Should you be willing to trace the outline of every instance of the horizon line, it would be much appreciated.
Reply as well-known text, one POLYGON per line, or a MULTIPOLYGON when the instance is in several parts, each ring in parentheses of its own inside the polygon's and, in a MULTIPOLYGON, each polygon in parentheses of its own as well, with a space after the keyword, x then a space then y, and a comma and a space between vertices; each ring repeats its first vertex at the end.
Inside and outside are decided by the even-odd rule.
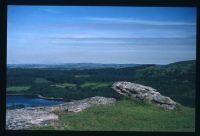
POLYGON ((188 59, 190 60, 186 60, 176 61, 164 64, 162 63, 100 63, 96 62, 98 63, 92 62, 70 62, 56 63, 8 63, 5 65, 56 65, 71 64, 103 64, 107 65, 111 64, 122 65, 135 65, 133 64, 138 65, 146 65, 144 64, 149 65, 147 64, 151 65, 149 64, 163 65, 167 65, 173 63, 179 62, 190 61, 196 61, 196 59, 188 59))

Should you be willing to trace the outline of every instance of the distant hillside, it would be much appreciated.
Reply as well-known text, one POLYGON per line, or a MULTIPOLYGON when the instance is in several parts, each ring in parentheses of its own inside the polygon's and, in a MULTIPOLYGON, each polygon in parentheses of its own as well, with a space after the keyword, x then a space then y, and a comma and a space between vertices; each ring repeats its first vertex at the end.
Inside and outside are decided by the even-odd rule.
POLYGON ((67 63, 65 64, 8 64, 7 67, 10 68, 21 68, 26 69, 39 68, 37 69, 41 68, 46 69, 46 68, 51 69, 65 69, 69 70, 76 69, 80 70, 89 69, 94 69, 111 68, 121 68, 132 67, 141 66, 141 64, 108 64, 92 63, 67 63))
MULTIPOLYGON (((195 61, 185 61, 183 62, 179 62, 166 65, 146 65, 127 67, 122 68, 115 66, 115 68, 111 68, 107 67, 99 68, 76 69, 72 69, 62 70, 58 69, 30 68, 9 68, 7 72, 8 77, 7 80, 7 93, 10 94, 16 93, 33 94, 39 94, 48 97, 52 97, 70 99, 83 99, 88 97, 97 96, 103 96, 108 97, 121 98, 116 92, 111 89, 112 84, 117 81, 127 81, 141 84, 152 87, 156 89, 162 94, 170 97, 174 100, 184 105, 189 106, 195 106, 195 91, 196 66, 195 61)), ((83 67, 81 64, 79 67, 83 67)))
POLYGON ((166 95, 167 95, 183 104, 190 105, 194 105, 195 103, 195 95, 196 69, 196 65, 194 60, 190 60, 192 61, 183 61, 161 66, 153 66, 147 67, 143 69, 137 69, 135 75, 135 80, 140 83, 143 84, 151 86, 157 89, 162 93, 166 95))

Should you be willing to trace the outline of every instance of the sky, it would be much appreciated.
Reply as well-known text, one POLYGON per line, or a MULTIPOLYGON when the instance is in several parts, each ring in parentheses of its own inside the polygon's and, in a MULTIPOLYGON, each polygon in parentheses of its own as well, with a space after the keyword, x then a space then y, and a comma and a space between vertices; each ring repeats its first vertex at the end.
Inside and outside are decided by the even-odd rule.
POLYGON ((7 64, 50 64, 73 63, 93 63, 116 64, 167 64, 175 62, 196 59, 196 8, 182 7, 137 7, 87 6, 15 6, 13 5, 8 7, 7 40, 7 64))

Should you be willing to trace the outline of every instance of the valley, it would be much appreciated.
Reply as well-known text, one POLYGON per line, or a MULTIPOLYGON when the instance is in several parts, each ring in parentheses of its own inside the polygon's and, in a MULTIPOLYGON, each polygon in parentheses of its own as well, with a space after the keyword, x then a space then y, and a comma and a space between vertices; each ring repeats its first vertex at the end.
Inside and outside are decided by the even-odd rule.
MULTIPOLYGON (((194 131, 195 121, 195 71, 195 61, 184 61, 165 65, 142 65, 135 67, 88 69, 68 69, 34 68, 8 68, 7 90, 6 92, 8 96, 22 95, 29 95, 38 96, 42 99, 53 100, 62 100, 63 104, 56 103, 47 106, 39 104, 35 106, 30 107, 31 105, 25 107, 18 105, 13 105, 12 109, 7 109, 10 129, 20 129, 14 126, 20 126, 15 123, 25 122, 21 124, 21 129, 41 130, 70 130, 115 131, 181 131, 185 131, 189 132, 194 131), (112 88, 113 84, 120 81, 125 81, 139 84, 155 88, 159 93, 172 99, 178 104, 178 107, 173 110, 164 109, 157 106, 139 101, 132 100, 124 96, 117 92, 112 88), (81 104, 82 108, 91 103, 89 101, 84 104, 81 102, 94 97, 107 99, 111 98, 117 100, 114 103, 106 105, 98 105, 79 111, 80 106, 76 104, 81 104), (26 119, 20 121, 23 115, 29 116, 29 110, 34 111, 34 116, 30 116, 30 120, 26 119), (16 114, 19 118, 19 122, 17 121, 13 124, 13 116, 16 114), (39 119, 36 125, 29 125, 35 119, 39 119), (69 106, 72 102, 73 112, 69 112, 69 106), (67 108, 67 110, 60 109, 56 109, 53 107, 60 107, 67 108), (42 115, 46 116, 44 119, 42 115)), ((99 103, 98 99, 95 103, 99 103)))

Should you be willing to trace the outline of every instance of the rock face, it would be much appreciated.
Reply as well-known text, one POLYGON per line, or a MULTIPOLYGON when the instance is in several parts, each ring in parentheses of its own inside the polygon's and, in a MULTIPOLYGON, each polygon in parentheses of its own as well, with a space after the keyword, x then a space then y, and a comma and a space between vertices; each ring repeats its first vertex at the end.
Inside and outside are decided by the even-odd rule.
POLYGON ((128 97, 140 100, 147 103, 152 103, 157 105, 166 109, 172 110, 176 109, 177 105, 173 100, 168 97, 161 95, 156 89, 146 86, 134 83, 128 82, 117 82, 113 84, 112 87, 115 91, 127 97, 128 97))
POLYGON ((26 108, 11 110, 7 110, 6 113, 6 129, 13 130, 28 128, 33 126, 38 125, 38 126, 47 124, 53 121, 58 119, 58 116, 50 112, 50 110, 43 107, 37 107, 32 108, 26 108))
POLYGON ((63 110, 69 112, 79 112, 83 110, 84 109, 95 106, 95 105, 110 104, 115 102, 116 100, 117 99, 95 96, 97 97, 93 97, 81 100, 74 101, 70 102, 65 102, 67 103, 52 106, 34 107, 28 107, 20 109, 8 110, 6 112, 6 129, 13 130, 23 129, 32 127, 33 126, 38 126, 47 125, 52 123, 57 120, 58 120, 58 116, 52 112, 55 110, 63 110))

